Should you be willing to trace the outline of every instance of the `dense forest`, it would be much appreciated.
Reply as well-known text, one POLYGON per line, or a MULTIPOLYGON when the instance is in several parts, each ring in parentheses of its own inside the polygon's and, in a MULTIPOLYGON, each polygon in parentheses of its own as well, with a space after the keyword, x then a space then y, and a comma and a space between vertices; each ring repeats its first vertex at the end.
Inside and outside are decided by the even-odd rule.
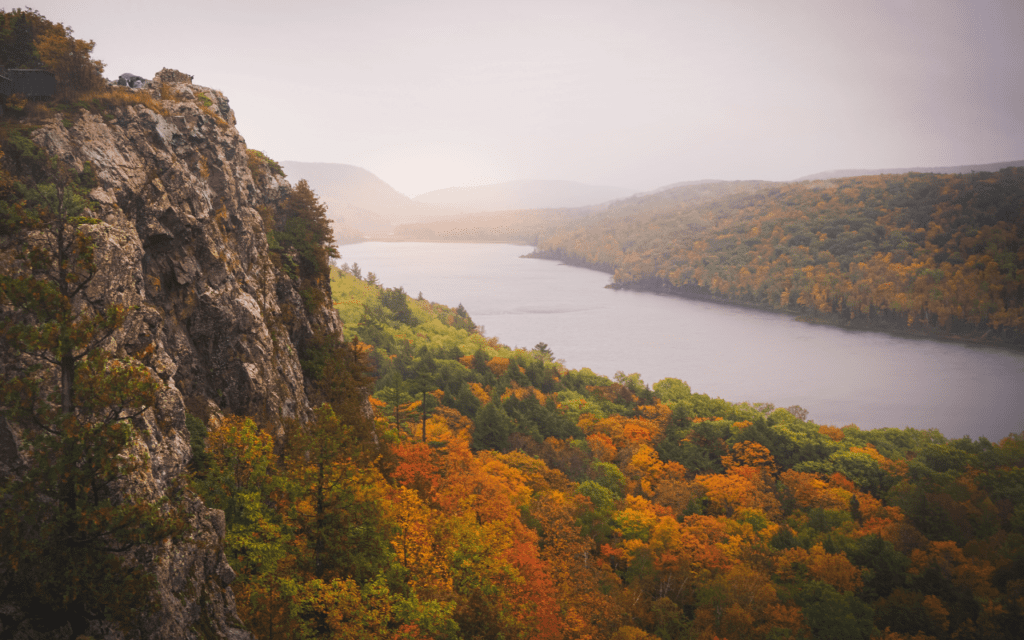
POLYGON ((535 255, 614 272, 613 285, 655 290, 798 313, 806 317, 839 324, 1022 344, 1024 331, 1024 168, 1012 167, 997 172, 956 175, 921 174, 883 175, 799 183, 713 183, 700 187, 706 197, 694 198, 692 186, 616 203, 606 214, 540 235, 535 255), (732 184, 734 192, 714 193, 732 184))
POLYGON ((936 431, 841 428, 806 421, 802 409, 731 403, 692 390, 672 377, 648 387, 637 374, 608 377, 564 368, 545 345, 514 351, 477 333, 469 315, 335 270, 331 275, 335 304, 345 323, 348 343, 320 374, 371 394, 372 417, 349 392, 322 406, 312 424, 294 424, 280 447, 252 419, 231 417, 211 429, 195 465, 195 486, 207 502, 228 512, 228 554, 239 577, 233 586, 245 621, 258 637, 419 638, 928 638, 1015 638, 1024 622, 1024 439, 1017 433, 1000 442, 946 439, 936 431))

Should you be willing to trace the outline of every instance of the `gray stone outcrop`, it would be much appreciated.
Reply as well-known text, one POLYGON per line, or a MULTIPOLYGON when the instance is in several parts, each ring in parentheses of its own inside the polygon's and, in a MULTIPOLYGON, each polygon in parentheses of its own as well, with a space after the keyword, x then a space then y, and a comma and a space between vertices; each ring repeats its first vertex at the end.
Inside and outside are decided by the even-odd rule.
MULTIPOLYGON (((160 109, 132 103, 102 115, 83 110, 71 117, 57 115, 30 134, 34 142, 80 172, 90 164, 98 185, 90 192, 92 216, 102 222, 91 227, 98 250, 99 272, 88 290, 89 298, 134 309, 111 343, 118 352, 147 353, 143 361, 164 383, 157 403, 139 420, 140 446, 147 450, 151 464, 140 484, 157 499, 181 478, 191 457, 186 413, 214 421, 226 413, 255 416, 279 435, 282 419, 308 417, 310 408, 298 355, 301 345, 316 329, 340 334, 340 321, 329 306, 308 314, 291 279, 276 268, 269 253, 261 210, 271 209, 288 191, 287 181, 258 165, 250 165, 250 157, 226 98, 216 90, 191 84, 191 76, 164 69, 146 89, 160 109)), ((144 552, 139 558, 153 565, 159 580, 162 612, 147 623, 147 639, 250 638, 238 621, 229 584, 235 578, 223 555, 224 515, 192 497, 188 503, 194 530, 189 539, 144 552)), ((1 466, 16 466, 18 432, 15 426, 0 425, 1 466)), ((107 637, 111 631, 97 628, 97 637, 107 637)))

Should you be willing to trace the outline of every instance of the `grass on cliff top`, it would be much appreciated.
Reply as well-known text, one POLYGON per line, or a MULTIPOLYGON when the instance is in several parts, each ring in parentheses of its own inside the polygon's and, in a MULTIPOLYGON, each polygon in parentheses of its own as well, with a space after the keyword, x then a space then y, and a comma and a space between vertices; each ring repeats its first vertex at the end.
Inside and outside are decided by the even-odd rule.
POLYGON ((344 326, 345 340, 357 339, 366 342, 368 337, 360 334, 360 323, 367 314, 376 319, 385 333, 397 342, 407 342, 416 351, 425 345, 434 348, 457 348, 465 355, 471 355, 481 348, 490 355, 507 357, 513 352, 510 348, 499 343, 496 337, 488 338, 477 332, 458 326, 465 323, 455 309, 441 304, 406 296, 408 306, 417 323, 413 326, 400 322, 391 311, 381 304, 381 287, 331 267, 331 286, 334 305, 344 326))
MULTIPOLYGON (((143 106, 166 117, 171 114, 163 103, 168 101, 181 102, 188 99, 188 95, 175 91, 166 84, 158 84, 154 86, 158 96, 151 89, 131 89, 120 86, 107 86, 78 93, 74 98, 65 100, 29 100, 12 98, 7 100, 4 106, 5 115, 26 120, 30 123, 37 123, 55 113, 65 114, 65 125, 70 126, 67 117, 75 115, 82 109, 98 114, 109 120, 113 117, 113 112, 119 108, 137 105, 143 106)), ((195 100, 201 110, 213 119, 219 127, 226 128, 230 126, 221 115, 212 110, 212 101, 201 91, 196 91, 195 100)), ((279 164, 267 159, 273 172, 281 172, 279 164)))
POLYGON ((111 111, 117 108, 138 105, 144 106, 167 117, 168 112, 157 98, 147 91, 129 89, 125 87, 114 86, 84 94, 71 104, 71 106, 83 108, 99 114, 111 111))
POLYGON ((4 107, 5 118, 16 118, 24 121, 28 124, 37 124, 55 113, 71 116, 75 115, 82 109, 110 118, 116 109, 133 105, 141 105, 167 117, 168 112, 159 99, 147 91, 130 89, 117 86, 110 86, 81 93, 69 100, 8 100, 4 107))
POLYGON ((264 173, 286 177, 286 175, 279 163, 272 159, 262 152, 254 149, 247 149, 247 163, 250 170, 253 174, 264 173))

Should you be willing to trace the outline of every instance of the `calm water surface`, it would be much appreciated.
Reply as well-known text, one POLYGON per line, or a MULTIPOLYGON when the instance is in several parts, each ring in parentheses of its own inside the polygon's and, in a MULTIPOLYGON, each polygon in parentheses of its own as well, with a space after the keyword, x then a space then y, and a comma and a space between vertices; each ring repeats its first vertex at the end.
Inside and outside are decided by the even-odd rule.
POLYGON ((1024 431, 1024 353, 809 325, 786 316, 648 293, 605 289, 609 275, 545 260, 520 259, 531 247, 493 244, 385 243, 375 242, 341 246, 342 262, 358 263, 363 273, 374 272, 385 287, 403 286, 409 294, 453 306, 463 303, 475 322, 506 345, 530 348, 542 341, 570 368, 587 368, 610 377, 617 371, 638 372, 649 385, 667 376, 686 380, 694 391, 736 402, 770 402, 778 406, 802 405, 816 423, 841 426, 853 423, 865 429, 888 427, 937 428, 949 438, 986 436, 995 442, 1009 433, 1024 431))

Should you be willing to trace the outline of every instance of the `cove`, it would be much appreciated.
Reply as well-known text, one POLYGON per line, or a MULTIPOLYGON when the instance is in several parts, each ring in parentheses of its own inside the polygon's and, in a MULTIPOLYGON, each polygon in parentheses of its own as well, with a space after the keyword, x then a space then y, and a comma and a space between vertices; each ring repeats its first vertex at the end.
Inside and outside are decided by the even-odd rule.
POLYGON ((571 369, 587 368, 610 377, 617 371, 640 373, 647 385, 669 376, 687 381, 694 391, 736 402, 769 402, 780 407, 801 405, 815 423, 839 426, 854 424, 863 429, 912 427, 938 430, 948 438, 983 437, 996 441, 1024 429, 1024 353, 988 347, 911 338, 804 323, 785 315, 658 294, 604 288, 611 280, 607 274, 551 261, 520 258, 532 248, 520 245, 368 242, 341 246, 342 262, 357 263, 365 276, 372 271, 384 287, 403 287, 408 294, 452 306, 463 304, 475 322, 506 345, 529 348, 542 341, 571 369))

